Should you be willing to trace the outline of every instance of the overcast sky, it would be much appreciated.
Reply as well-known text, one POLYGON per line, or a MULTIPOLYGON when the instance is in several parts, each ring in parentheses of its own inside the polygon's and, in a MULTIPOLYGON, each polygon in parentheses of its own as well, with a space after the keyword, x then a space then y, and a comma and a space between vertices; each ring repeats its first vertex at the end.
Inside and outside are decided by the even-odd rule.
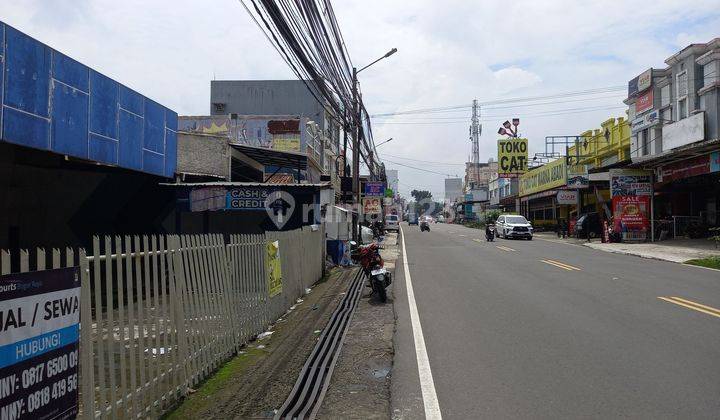
MULTIPOLYGON (((373 114, 410 109, 469 104, 473 101, 533 96, 621 85, 651 66, 663 68, 665 59, 691 42, 706 42, 720 35, 720 0, 590 1, 566 0, 559 1, 343 0, 332 3, 353 62, 360 68, 395 46, 400 52, 361 73, 360 80, 367 108, 373 114)), ((84 0, 0 0, 1 20, 177 111, 181 115, 209 114, 210 79, 280 79, 294 77, 237 0, 190 1, 84 0)), ((378 148, 381 157, 412 166, 461 176, 471 148, 468 138, 469 108, 452 113, 404 116, 375 120, 373 126, 377 143, 392 136, 395 140, 378 148), (455 163, 448 165, 409 160, 455 163)), ((481 162, 496 154, 497 127, 507 118, 521 117, 521 134, 529 138, 531 153, 543 150, 546 135, 573 135, 598 126, 609 117, 626 115, 622 107, 622 92, 588 100, 528 107, 482 110, 481 162), (550 116, 537 114, 588 107, 604 108, 596 111, 550 116)), ((400 191, 406 196, 411 188, 430 189, 435 197, 443 196, 443 177, 387 162, 387 167, 399 169, 400 191)))

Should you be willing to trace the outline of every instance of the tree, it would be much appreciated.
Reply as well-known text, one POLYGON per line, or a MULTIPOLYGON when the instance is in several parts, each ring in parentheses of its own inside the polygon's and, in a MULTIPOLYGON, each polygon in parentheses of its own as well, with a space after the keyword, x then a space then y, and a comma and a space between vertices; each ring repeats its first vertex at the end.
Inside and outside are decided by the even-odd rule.
POLYGON ((443 208, 439 203, 434 202, 432 199, 432 192, 425 190, 412 190, 410 195, 414 198, 418 205, 417 210, 422 214, 426 214, 433 215, 443 208))
POLYGON ((412 190, 411 192, 411 196, 419 203, 425 200, 431 200, 432 198, 432 194, 430 191, 424 190, 412 190))

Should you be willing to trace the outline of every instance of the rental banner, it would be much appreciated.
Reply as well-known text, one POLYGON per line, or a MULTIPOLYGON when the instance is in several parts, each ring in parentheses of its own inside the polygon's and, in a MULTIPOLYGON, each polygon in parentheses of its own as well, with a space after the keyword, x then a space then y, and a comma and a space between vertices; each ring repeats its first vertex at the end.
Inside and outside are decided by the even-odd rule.
POLYGON ((78 376, 79 356, 78 352, 80 311, 80 283, 78 267, 66 268, 0 276, 0 411, 2 419, 74 419, 78 412, 78 376))

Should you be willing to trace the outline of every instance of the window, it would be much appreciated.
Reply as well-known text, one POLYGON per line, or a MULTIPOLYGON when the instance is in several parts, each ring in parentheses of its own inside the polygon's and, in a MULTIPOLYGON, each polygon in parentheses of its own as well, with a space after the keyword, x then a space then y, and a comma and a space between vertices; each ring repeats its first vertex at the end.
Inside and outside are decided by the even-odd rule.
POLYGON ((527 220, 522 216, 507 216, 506 219, 507 219, 507 223, 514 223, 516 224, 527 223, 527 220))
POLYGON ((664 86, 660 89, 661 99, 661 107, 664 107, 670 105, 671 101, 670 94, 670 84, 664 86))
POLYGON ((649 131, 650 130, 646 129, 638 133, 639 141, 640 139, 641 149, 641 155, 644 156, 648 154, 649 152, 649 131))
POLYGON ((717 65, 715 61, 711 61, 703 66, 704 82, 703 86, 706 87, 712 85, 718 78, 716 70, 717 65))
POLYGON ((672 120, 672 109, 673 108, 669 107, 667 108, 662 110, 660 116, 660 118, 664 124, 668 124, 670 120, 671 122, 672 120))
POLYGON ((676 75, 676 90, 678 107, 677 112, 678 120, 685 119, 688 115, 688 103, 687 99, 688 91, 688 78, 687 71, 682 71, 676 75))
POLYGON ((685 119, 688 115, 688 110, 687 97, 684 98, 678 101, 678 120, 685 119))

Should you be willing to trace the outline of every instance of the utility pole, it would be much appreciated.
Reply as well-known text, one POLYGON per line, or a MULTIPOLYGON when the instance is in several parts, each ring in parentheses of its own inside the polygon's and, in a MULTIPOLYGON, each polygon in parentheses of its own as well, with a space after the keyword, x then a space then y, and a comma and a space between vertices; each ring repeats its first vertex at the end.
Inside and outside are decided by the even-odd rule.
POLYGON ((476 99, 473 102, 472 111, 471 130, 472 152, 472 163, 475 165, 479 164, 479 138, 482 130, 482 126, 479 122, 480 112, 480 108, 476 99))
POLYGON ((360 166, 359 125, 361 122, 358 110, 357 73, 357 69, 353 66, 352 87, 352 97, 353 105, 352 116, 353 154, 353 183, 354 201, 356 212, 354 213, 353 234, 353 240, 359 243, 360 233, 360 219, 361 207, 359 174, 360 166))

